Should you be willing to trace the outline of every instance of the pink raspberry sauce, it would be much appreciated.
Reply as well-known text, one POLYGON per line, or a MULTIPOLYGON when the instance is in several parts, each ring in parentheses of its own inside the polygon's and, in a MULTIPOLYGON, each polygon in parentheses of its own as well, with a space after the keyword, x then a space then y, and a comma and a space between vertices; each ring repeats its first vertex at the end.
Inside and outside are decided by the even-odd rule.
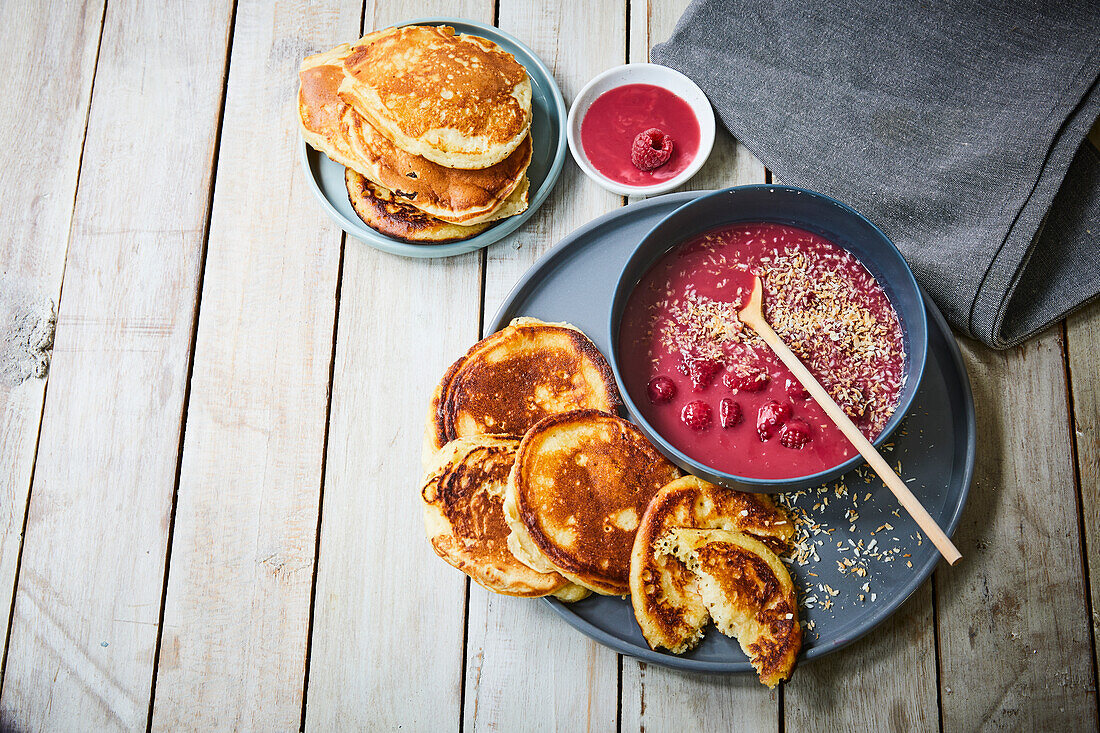
POLYGON ((582 120, 580 134, 581 144, 591 165, 609 179, 626 185, 647 186, 673 178, 689 166, 698 151, 701 133, 697 117, 689 104, 680 97, 661 87, 645 84, 628 84, 608 90, 594 100, 582 120), (652 127, 667 133, 675 141, 669 161, 652 170, 641 170, 632 163, 632 146, 637 135, 652 127))
POLYGON ((647 271, 627 302, 620 330, 620 348, 627 391, 650 424, 680 451, 713 468, 747 478, 770 479, 794 478, 832 469, 857 453, 766 345, 735 315, 751 291, 753 273, 763 280, 765 317, 870 440, 878 435, 895 410, 904 381, 906 358, 899 319, 882 288, 853 255, 818 235, 793 227, 768 223, 726 226, 676 247, 647 271), (687 404, 702 401, 718 415, 723 398, 738 402, 744 418, 730 428, 713 419, 705 429, 685 424, 681 414, 687 404), (661 376, 675 383, 674 398, 654 404, 647 398, 647 384, 661 376), (757 430, 761 418, 773 424, 776 410, 778 402, 781 421, 773 429, 757 430), (762 389, 737 389, 737 385, 759 386, 758 373, 769 375, 762 389), (783 423, 794 421, 785 432, 783 423))

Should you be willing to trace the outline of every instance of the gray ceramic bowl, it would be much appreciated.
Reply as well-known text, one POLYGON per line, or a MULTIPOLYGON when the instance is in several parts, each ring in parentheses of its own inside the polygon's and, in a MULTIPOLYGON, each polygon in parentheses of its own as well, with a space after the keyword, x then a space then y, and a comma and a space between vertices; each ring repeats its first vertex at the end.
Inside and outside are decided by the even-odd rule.
POLYGON ((609 321, 610 363, 627 410, 646 436, 674 463, 700 478, 735 489, 767 493, 776 493, 816 486, 829 481, 856 467, 863 459, 858 455, 835 467, 818 473, 786 479, 763 479, 743 477, 713 469, 680 451, 663 438, 643 416, 621 377, 619 354, 619 327, 626 303, 640 279, 665 253, 696 236, 726 225, 750 222, 769 222, 795 226, 822 236, 855 255, 882 286, 899 316, 907 357, 905 381, 896 410, 874 443, 877 447, 887 440, 906 414, 917 391, 924 369, 927 347, 927 318, 920 290, 906 262, 891 240, 876 226, 853 209, 828 196, 798 188, 776 185, 749 185, 720 190, 690 202, 663 219, 641 240, 620 274, 612 302, 609 321))

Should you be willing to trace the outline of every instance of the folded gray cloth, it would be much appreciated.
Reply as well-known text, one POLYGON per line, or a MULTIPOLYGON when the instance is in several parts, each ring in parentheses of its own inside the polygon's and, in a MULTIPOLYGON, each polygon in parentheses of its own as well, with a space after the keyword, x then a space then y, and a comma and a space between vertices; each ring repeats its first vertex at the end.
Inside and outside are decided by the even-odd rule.
POLYGON ((1017 344, 1100 293, 1100 157, 1085 137, 1100 111, 1100 3, 903 0, 857 3, 778 0, 695 0, 680 20, 670 41, 652 49, 652 60, 680 70, 702 86, 729 130, 773 172, 780 182, 816 190, 848 203, 880 226, 903 251, 917 278, 956 328, 997 348, 1017 344))

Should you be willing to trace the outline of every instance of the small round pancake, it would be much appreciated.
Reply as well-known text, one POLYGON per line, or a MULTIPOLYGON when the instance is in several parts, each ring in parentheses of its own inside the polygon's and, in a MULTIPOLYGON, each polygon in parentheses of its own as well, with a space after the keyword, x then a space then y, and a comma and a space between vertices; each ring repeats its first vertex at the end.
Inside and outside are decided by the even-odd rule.
POLYGON ((343 44, 327 52, 307 57, 301 64, 298 103, 301 132, 306 142, 335 161, 358 172, 378 186, 401 194, 427 214, 452 224, 471 225, 494 220, 517 213, 526 207, 526 196, 522 194, 522 207, 517 207, 516 191, 525 183, 525 172, 531 160, 532 148, 529 134, 509 156, 496 165, 480 170, 461 170, 448 168, 398 148, 339 96, 338 90, 344 78, 342 61, 351 51, 351 45, 343 44))
POLYGON ((742 533, 718 529, 675 529, 666 538, 667 551, 688 567, 696 577, 696 587, 717 628, 725 635, 736 638, 760 677, 761 682, 771 688, 790 677, 802 640, 797 610, 797 598, 789 572, 777 555, 762 542, 742 533))
POLYGON ((350 203, 361 220, 373 229, 386 236, 408 242, 428 244, 456 241, 470 238, 484 231, 490 226, 490 222, 466 226, 445 222, 426 213, 415 206, 406 198, 373 183, 351 168, 345 168, 345 181, 350 203))
POLYGON ((661 552, 661 542, 673 528, 689 528, 734 530, 754 536, 778 552, 786 552, 795 527, 784 511, 765 495, 740 492, 715 485, 692 476, 684 476, 663 487, 650 502, 635 538, 631 556, 630 579, 631 600, 637 622, 651 648, 665 648, 678 654, 693 648, 701 639, 710 615, 693 587, 695 582, 691 572, 674 557, 661 552))
POLYGON ((609 413, 588 409, 547 416, 531 428, 522 439, 506 491, 504 512, 515 539, 508 546, 522 550, 514 553, 523 561, 534 560, 536 569, 553 569, 581 586, 605 595, 626 595, 629 591, 630 555, 639 522, 655 492, 681 474, 678 469, 656 450, 633 424, 609 413))
POLYGON ((388 28, 368 34, 355 43, 343 63, 345 74, 339 93, 375 127, 401 149, 450 168, 473 169, 487 168, 505 159, 520 145, 530 129, 532 88, 525 68, 510 54, 492 42, 473 35, 459 35, 449 26, 409 26, 388 28))
POLYGON ((547 323, 531 318, 517 318, 503 329, 477 343, 451 366, 433 393, 424 437, 424 458, 429 461, 432 454, 451 440, 478 435, 523 436, 531 426, 550 414, 585 408, 614 412, 620 407, 621 401, 611 370, 602 354, 582 332, 568 324, 547 323))
POLYGON ((514 596, 537 597, 573 590, 568 580, 558 574, 537 572, 518 561, 509 551, 507 545, 508 528, 502 510, 504 488, 514 461, 518 441, 483 438, 477 440, 461 440, 450 443, 440 453, 438 462, 424 479, 421 492, 426 532, 436 553, 447 562, 465 573, 488 590, 514 596))

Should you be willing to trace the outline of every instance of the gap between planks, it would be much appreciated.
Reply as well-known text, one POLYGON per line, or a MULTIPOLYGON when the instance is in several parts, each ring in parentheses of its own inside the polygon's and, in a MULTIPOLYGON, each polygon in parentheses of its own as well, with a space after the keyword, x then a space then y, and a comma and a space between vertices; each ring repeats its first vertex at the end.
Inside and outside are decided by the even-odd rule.
MULTIPOLYGON (((41 437, 42 422, 49 386, 49 372, 47 372, 39 406, 34 446, 30 462, 31 467, 24 495, 23 512, 20 534, 19 548, 17 553, 5 634, 3 652, 0 656, 0 690, 2 690, 8 659, 8 651, 14 618, 19 576, 21 566, 35 470, 41 437)), ((96 76, 98 69, 107 9, 107 1, 103 0, 100 16, 95 52, 92 64, 92 76, 88 90, 87 103, 84 108, 80 150, 77 160, 77 175, 69 205, 69 210, 65 251, 62 255, 60 275, 56 290, 57 296, 57 305, 55 314, 60 312, 61 299, 64 291, 64 277, 69 245, 72 238, 72 227, 83 166, 83 159, 96 76)))
POLYGON ((219 164, 221 137, 224 118, 236 17, 237 0, 233 0, 230 10, 220 105, 214 136, 214 153, 207 200, 207 206, 199 258, 196 300, 192 319, 182 408, 181 413, 176 467, 167 532, 165 558, 158 623, 152 668, 146 730, 151 732, 163 633, 163 626, 171 561, 178 495, 183 459, 184 445, 195 356, 195 349, 202 298, 211 221, 219 164))

